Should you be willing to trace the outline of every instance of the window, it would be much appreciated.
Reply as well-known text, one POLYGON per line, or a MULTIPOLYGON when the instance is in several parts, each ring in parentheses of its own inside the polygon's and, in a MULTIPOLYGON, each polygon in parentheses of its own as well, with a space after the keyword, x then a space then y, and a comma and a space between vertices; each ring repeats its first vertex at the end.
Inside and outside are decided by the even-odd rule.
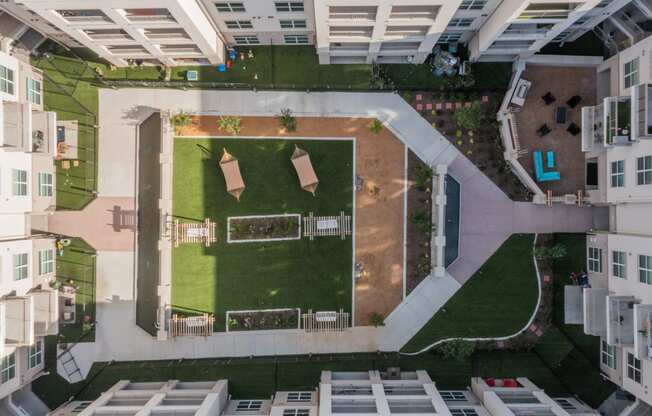
POLYGON ((602 249, 593 247, 588 247, 588 268, 590 272, 602 273, 602 249))
POLYGON ((475 19, 473 18, 453 18, 455 19, 451 19, 448 25, 450 27, 467 27, 471 26, 471 25, 475 19))
POLYGON ((33 368, 39 366, 43 361, 43 350, 42 343, 39 339, 33 345, 29 347, 28 358, 28 368, 33 368))
POLYGON ((53 194, 53 174, 41 172, 38 174, 39 196, 44 197, 51 197, 53 194))
POLYGON ((459 10, 478 10, 483 9, 486 3, 486 0, 463 0, 459 6, 459 10))
POLYGON ((243 3, 241 2, 219 2, 214 4, 219 12, 244 12, 246 11, 243 3))
POLYGON ((312 393, 310 392, 289 392, 287 395, 287 401, 290 402, 310 402, 312 398, 312 393))
POLYGON ((619 160, 611 162, 611 170, 610 174, 611 180, 611 187, 623 187, 625 179, 624 164, 624 160, 619 160))
POLYGON ((243 45, 252 45, 259 44, 259 41, 256 35, 246 35, 244 36, 233 36, 233 38, 236 44, 243 45))
POLYGON ((454 408, 450 409, 451 416, 478 416, 478 414, 475 409, 471 408, 454 408))
POLYGON ((613 276, 621 278, 626 278, 626 253, 622 251, 612 251, 612 272, 613 276))
POLYGON ((627 353, 627 377, 639 384, 641 383, 641 361, 637 358, 631 353, 627 353))
POLYGON ((15 377, 15 369, 16 365, 15 352, 14 352, 9 355, 3 357, 0 365, 0 384, 6 383, 11 380, 15 377))
POLYGON ((443 33, 439 38, 437 42, 438 43, 451 43, 458 42, 463 34, 460 32, 449 32, 447 33, 443 33))
POLYGON ((652 256, 644 255, 639 255, 638 258, 639 280, 640 282, 648 284, 652 284, 652 256))
POLYGON ((54 271, 54 249, 45 249, 39 251, 39 275, 51 273, 54 271))
POLYGON ((41 105, 41 82, 28 77, 27 80, 27 100, 32 103, 37 105, 41 105))
POLYGON ((283 416, 309 416, 310 410, 306 408, 300 408, 298 409, 284 409, 283 414, 283 416))
POLYGON ((14 196, 27 196, 27 171, 16 169, 12 169, 13 193, 14 196))
POLYGON ((253 411, 260 410, 262 406, 262 401, 258 400, 242 400, 238 402, 237 406, 236 411, 253 411))
POLYGON ((639 76, 638 72, 639 68, 639 58, 636 58, 624 64, 624 83, 625 89, 635 85, 639 83, 639 76))
POLYGON ((253 28, 253 26, 250 20, 229 20, 231 21, 226 21, 224 22, 228 29, 249 29, 253 28))
POLYGON ((14 273, 14 280, 16 281, 24 279, 28 277, 28 260, 29 258, 28 253, 22 253, 13 255, 14 273))
POLYGON ((308 44, 309 40, 307 35, 284 35, 284 43, 287 44, 308 44))
POLYGON ((561 408, 567 411, 571 411, 576 410, 576 408, 568 399, 560 398, 556 398, 554 399, 561 408))
POLYGON ((445 401, 465 401, 467 400, 465 395, 463 391, 440 391, 441 398, 445 401))
POLYGON ((601 357, 602 363, 612 369, 616 369, 616 350, 615 346, 609 345, 606 341, 602 340, 601 343, 601 357))
POLYGON ((647 185, 652 184, 652 156, 646 156, 637 158, 637 168, 636 172, 637 176, 637 185, 647 185))
POLYGON ((275 2, 275 7, 277 12, 303 12, 304 10, 304 6, 303 2, 275 2))
POLYGON ((305 28, 307 27, 306 22, 305 20, 280 20, 280 27, 286 29, 301 28, 305 28))
POLYGON ((13 95, 14 93, 14 71, 4 66, 0 65, 0 92, 2 92, 13 95))

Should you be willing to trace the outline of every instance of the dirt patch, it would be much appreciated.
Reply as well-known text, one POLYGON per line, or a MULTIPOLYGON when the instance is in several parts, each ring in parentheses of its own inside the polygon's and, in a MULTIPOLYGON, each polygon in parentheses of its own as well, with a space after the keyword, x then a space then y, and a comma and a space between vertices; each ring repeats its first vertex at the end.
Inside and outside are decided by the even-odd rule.
POLYGON ((286 215, 268 216, 263 217, 257 216, 229 218, 229 241, 258 240, 283 239, 291 239, 300 238, 300 216, 296 215, 290 216, 286 215))
MULTIPOLYGON (((355 138, 356 166, 356 182, 363 183, 355 194, 355 263, 360 263, 365 271, 355 282, 354 298, 355 325, 369 325, 371 317, 375 312, 385 317, 403 300, 404 286, 404 230, 405 212, 404 207, 406 192, 405 145, 384 127, 379 133, 373 133, 370 129, 373 119, 367 118, 337 118, 297 117, 297 130, 288 134, 274 117, 242 117, 242 128, 238 137, 286 137, 355 138)), ((209 137, 216 136, 227 137, 232 135, 218 129, 218 116, 195 116, 191 125, 180 129, 179 135, 209 137)))
POLYGON ((431 188, 422 186, 422 172, 429 167, 417 157, 413 152, 409 151, 408 156, 408 178, 409 188, 407 196, 407 238, 406 243, 407 247, 406 254, 406 293, 409 294, 430 272, 431 261, 430 256, 431 231, 425 226, 432 223, 431 188))

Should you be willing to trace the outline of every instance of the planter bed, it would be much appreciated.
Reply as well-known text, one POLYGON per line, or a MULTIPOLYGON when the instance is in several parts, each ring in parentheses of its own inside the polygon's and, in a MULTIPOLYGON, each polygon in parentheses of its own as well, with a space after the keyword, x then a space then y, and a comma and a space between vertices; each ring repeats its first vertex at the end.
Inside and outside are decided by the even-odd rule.
POLYGON ((246 216, 229 217, 227 225, 227 243, 233 243, 296 240, 301 239, 301 215, 297 214, 284 214, 280 215, 246 216))
POLYGON ((227 332, 234 331, 265 330, 294 329, 299 328, 300 309, 296 308, 291 309, 275 309, 259 310, 237 311, 228 311, 226 315, 227 328, 227 332))

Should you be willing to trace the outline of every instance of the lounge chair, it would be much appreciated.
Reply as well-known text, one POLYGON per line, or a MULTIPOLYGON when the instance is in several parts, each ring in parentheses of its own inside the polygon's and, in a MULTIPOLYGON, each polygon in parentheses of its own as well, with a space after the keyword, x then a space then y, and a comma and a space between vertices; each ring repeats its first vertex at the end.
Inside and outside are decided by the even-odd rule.
POLYGON ((547 92, 546 94, 541 97, 547 106, 548 105, 549 105, 556 101, 556 98, 552 94, 551 92, 547 92))
POLYGON ((548 134, 552 131, 548 126, 547 124, 544 124, 536 131, 539 137, 543 137, 548 134))
POLYGON ((225 178, 227 192, 235 197, 239 201, 241 195, 245 188, 245 185, 241 175, 238 160, 226 151, 226 149, 223 149, 223 155, 219 163, 221 169, 225 178))
POLYGON ((315 192, 319 182, 311 162, 309 154, 304 150, 295 145, 295 149, 291 157, 291 159, 296 171, 300 182, 301 188, 315 195, 315 192))
MULTIPOLYGON (((533 153, 534 159, 534 169, 537 182, 553 181, 560 180, 560 172, 556 171, 550 171, 544 172, 543 155, 541 151, 536 151, 533 153)), ((547 155, 548 162, 546 167, 549 167, 552 163, 554 166, 554 152, 548 150, 547 155)))
POLYGON ((572 97, 565 103, 571 108, 574 108, 581 102, 582 98, 581 96, 577 95, 576 95, 572 97))

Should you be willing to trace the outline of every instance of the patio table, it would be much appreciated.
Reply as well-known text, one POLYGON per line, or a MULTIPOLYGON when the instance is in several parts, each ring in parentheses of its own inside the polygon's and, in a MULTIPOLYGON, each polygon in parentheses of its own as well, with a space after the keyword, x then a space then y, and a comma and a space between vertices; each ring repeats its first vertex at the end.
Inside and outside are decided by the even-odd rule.
POLYGON ((566 123, 567 115, 567 109, 565 106, 561 106, 557 108, 555 112, 555 120, 557 124, 564 124, 566 123))

